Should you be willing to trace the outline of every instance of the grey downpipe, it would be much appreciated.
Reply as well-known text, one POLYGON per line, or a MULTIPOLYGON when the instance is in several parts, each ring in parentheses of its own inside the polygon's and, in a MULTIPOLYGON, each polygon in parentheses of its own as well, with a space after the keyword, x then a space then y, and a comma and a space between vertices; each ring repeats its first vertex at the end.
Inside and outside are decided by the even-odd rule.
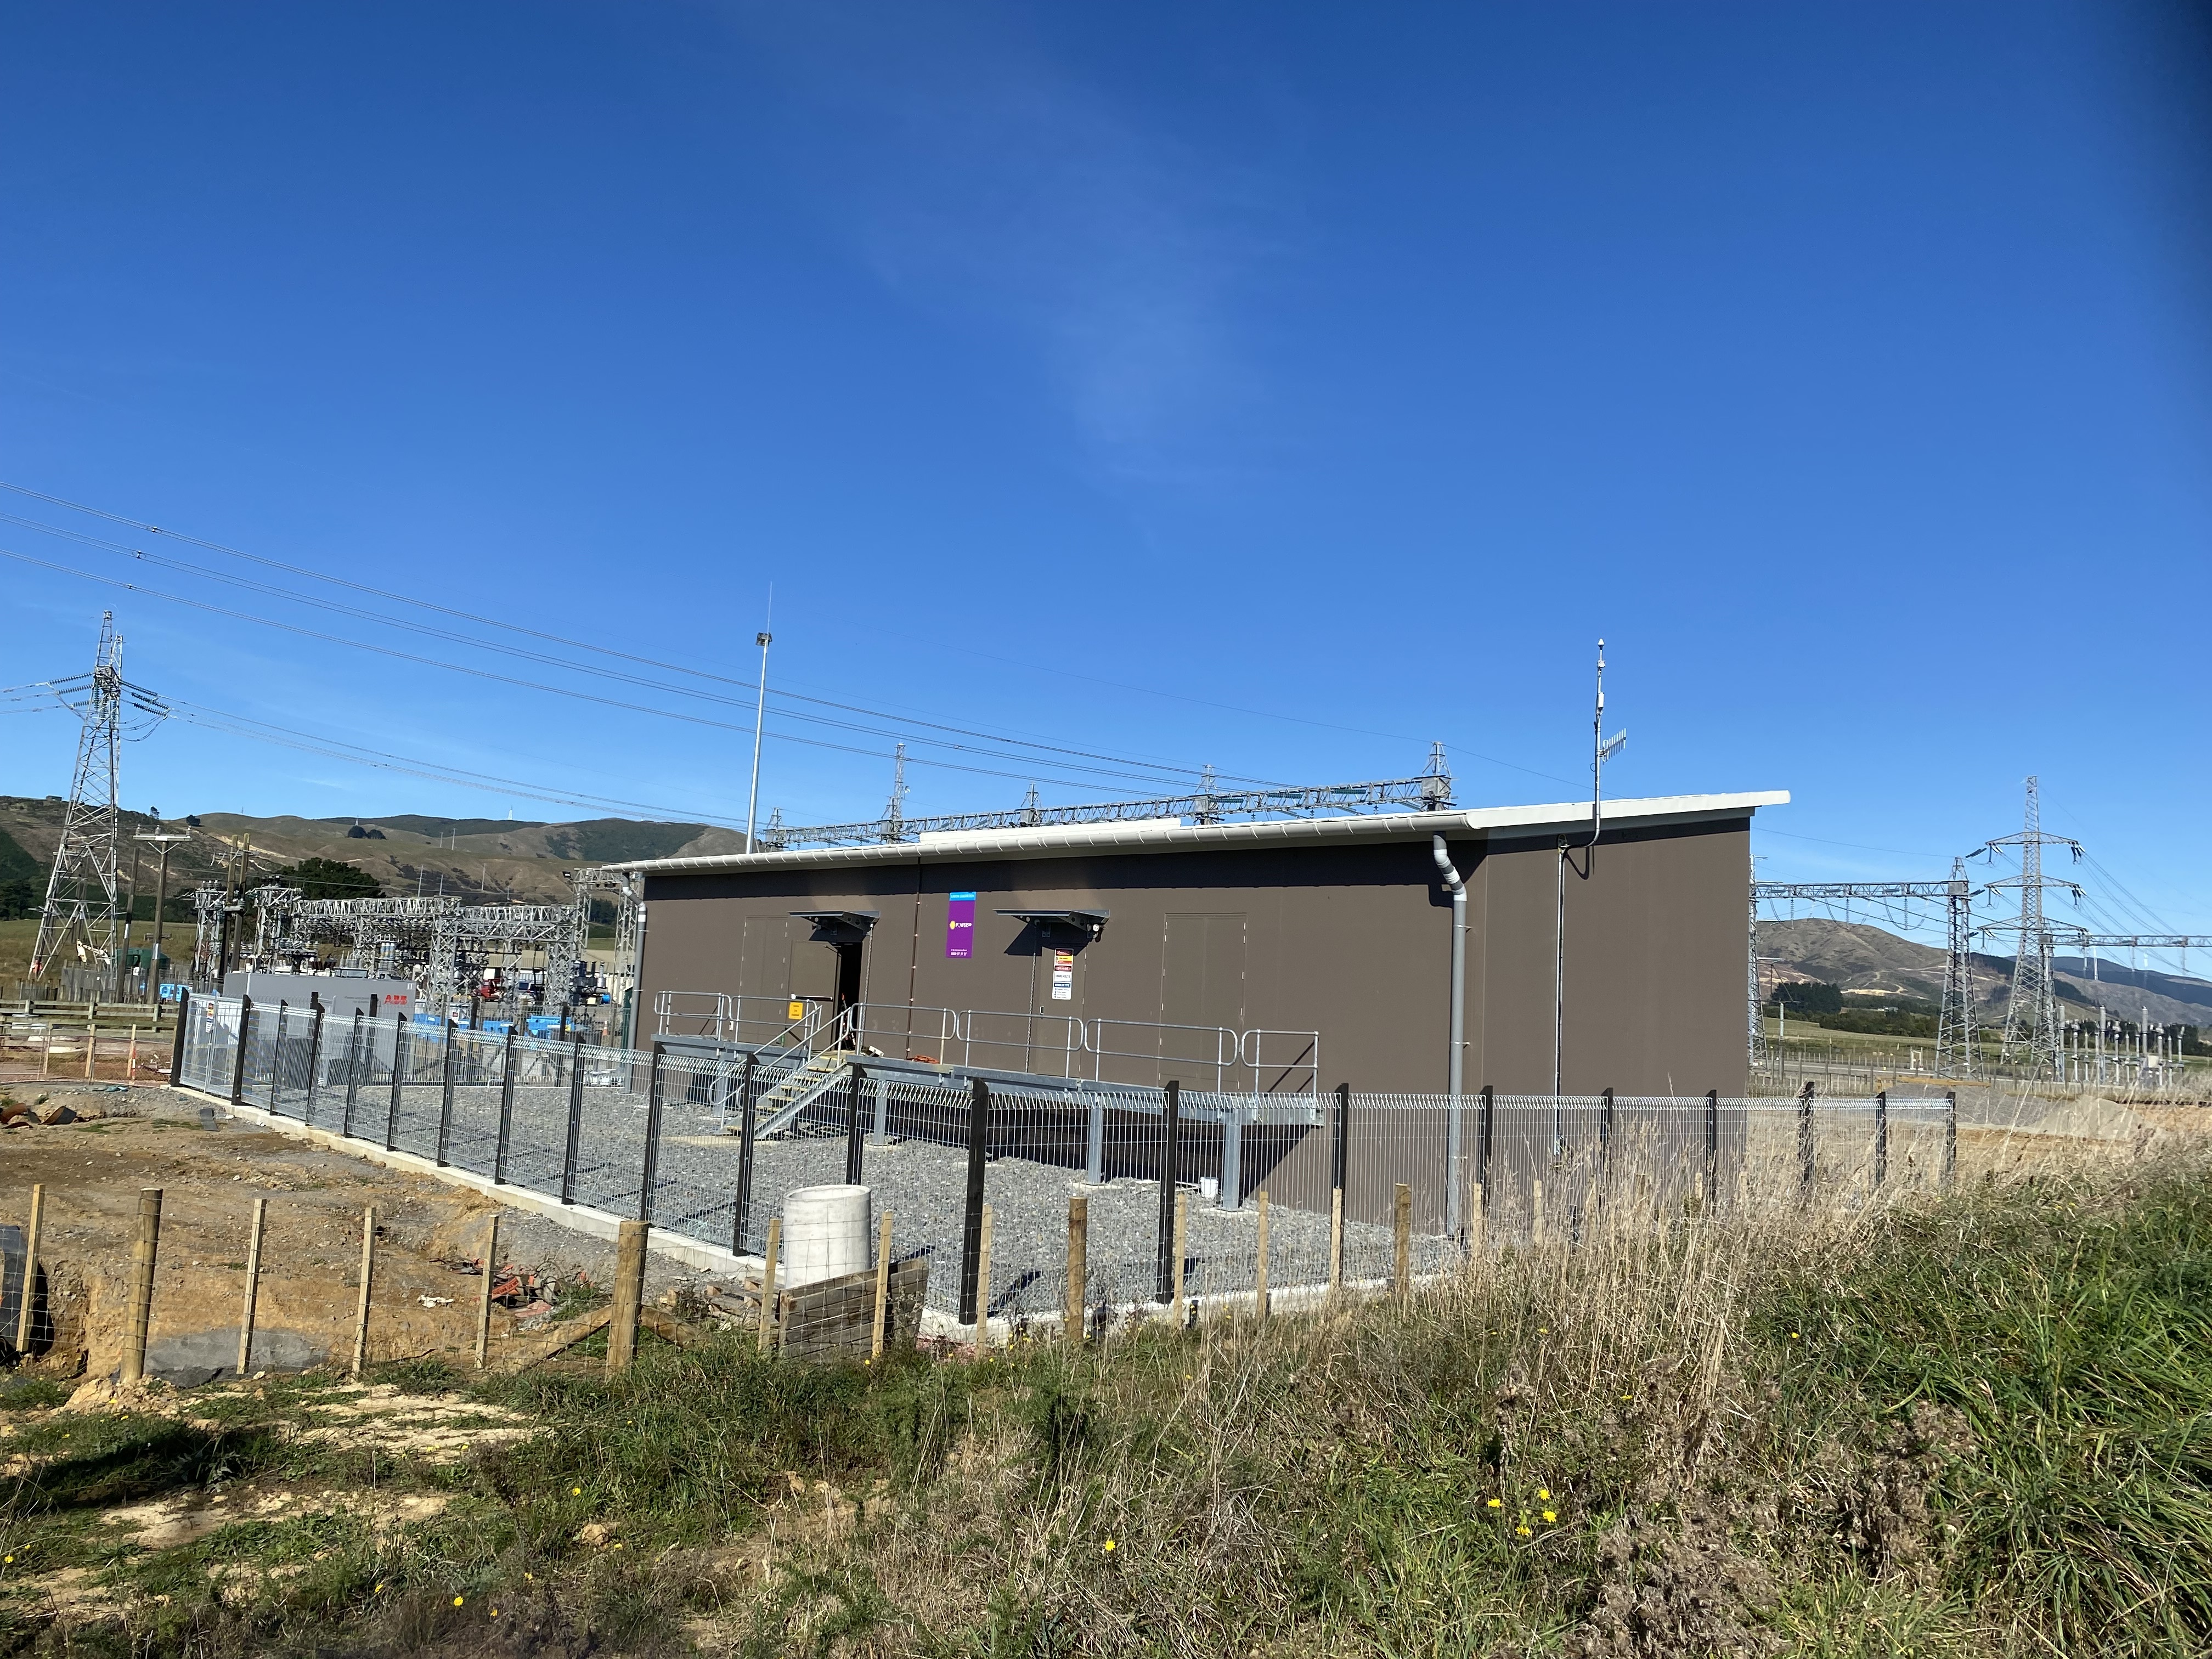
POLYGON ((1463 1043, 1467 897, 1464 881, 1451 860, 1444 836, 1439 832, 1432 837, 1432 855, 1443 879, 1451 893, 1453 916, 1449 976, 1450 995, 1448 1092, 1455 1098, 1463 1093, 1463 1043))
POLYGON ((1455 1238, 1462 1231, 1460 1169, 1462 1160, 1464 1051, 1464 1006, 1467 899, 1465 883, 1451 860, 1444 836, 1439 832, 1432 837, 1432 857, 1451 896, 1453 915, 1449 975, 1448 1088, 1451 1099, 1446 1163, 1446 1231, 1455 1238))

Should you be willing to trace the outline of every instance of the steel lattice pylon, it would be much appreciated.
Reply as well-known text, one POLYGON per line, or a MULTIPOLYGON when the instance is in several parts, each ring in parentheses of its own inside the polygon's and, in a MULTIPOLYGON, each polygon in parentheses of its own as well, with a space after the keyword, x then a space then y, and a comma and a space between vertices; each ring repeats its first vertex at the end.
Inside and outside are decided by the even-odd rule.
POLYGON ((123 639, 114 630, 112 612, 103 613, 93 672, 50 686, 55 696, 80 716, 82 729, 70 790, 30 964, 31 979, 40 980, 72 945, 80 961, 97 962, 112 974, 120 974, 121 964, 117 949, 123 902, 119 876, 119 756, 126 710, 156 722, 167 713, 158 697, 122 678, 123 639))
POLYGON ((1936 1072, 1939 1076, 1972 1077, 1973 1059, 1973 992, 1971 949, 1972 934, 1970 887, 1963 859, 1955 859, 1947 902, 1948 933, 1946 968, 1936 1038, 1936 1072))
POLYGON ((2047 846, 2066 846, 2078 860, 2082 848, 2070 838, 2045 834, 2040 829, 2039 779, 2031 775, 2027 781, 2023 831, 1987 842, 1984 852, 2009 848, 2018 852, 2021 874, 1987 883, 1989 891, 2017 886, 2021 893, 2019 917, 2014 921, 1985 924, 1981 932, 2015 933, 2018 945, 2001 1053, 2007 1060, 2021 1054, 2033 1073, 2063 1076, 2063 1055, 2059 1005, 2052 973, 2053 939, 2044 907, 2043 893, 2048 888, 2064 888, 2079 902, 2082 890, 2077 884, 2043 874, 2043 849, 2047 846))

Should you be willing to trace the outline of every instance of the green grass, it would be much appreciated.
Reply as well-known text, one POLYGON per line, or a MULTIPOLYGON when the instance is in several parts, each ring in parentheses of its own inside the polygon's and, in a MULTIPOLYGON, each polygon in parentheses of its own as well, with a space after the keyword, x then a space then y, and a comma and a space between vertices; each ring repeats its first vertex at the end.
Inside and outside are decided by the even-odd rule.
MULTIPOLYGON (((1335 1316, 1130 1333, 1096 1352, 1030 1344, 983 1362, 811 1368, 761 1360, 743 1338, 682 1349, 649 1342, 627 1376, 555 1370, 483 1381, 425 1364, 384 1369, 379 1380, 518 1412, 544 1431, 441 1469, 304 1449, 280 1431, 337 1384, 327 1377, 204 1396, 201 1426, 90 1414, 17 1419, 7 1450, 34 1454, 33 1472, 0 1483, 0 1528, 21 1569, 90 1568, 131 1610, 70 1637, 71 1651, 162 1654, 465 1651, 499 1639, 553 1650, 678 1651, 694 1620, 745 1655, 1800 1653, 1823 1656, 2173 1655, 2212 1650, 2212 1186, 2194 1163, 2171 1162, 2106 1179, 1976 1190, 1921 1207, 1812 1220, 1775 1218, 1507 1258, 1492 1273, 1335 1316), (437 1496, 441 1515, 380 1531, 357 1516, 303 1515, 245 1522, 161 1553, 121 1547, 98 1523, 101 1506, 258 1476, 437 1496)), ((61 1650, 0 1578, 0 1655, 61 1650)))

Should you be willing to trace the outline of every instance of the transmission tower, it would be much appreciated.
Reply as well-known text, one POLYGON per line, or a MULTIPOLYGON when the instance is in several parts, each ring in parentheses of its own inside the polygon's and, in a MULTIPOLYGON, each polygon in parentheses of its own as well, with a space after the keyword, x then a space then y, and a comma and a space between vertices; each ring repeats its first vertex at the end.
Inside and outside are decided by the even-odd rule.
POLYGON ((54 695, 81 718, 82 728, 72 782, 30 965, 31 978, 37 981, 70 947, 81 963, 96 963, 112 975, 121 970, 117 945, 122 900, 119 876, 119 747, 126 735, 141 735, 167 712, 156 696, 122 678, 123 639, 114 632, 112 611, 104 613, 92 672, 50 684, 54 695), (125 733, 126 715, 143 723, 125 733))
POLYGON ((2018 935, 2014 973, 2001 1053, 2008 1060, 2020 1054, 2035 1074, 2063 1075, 2063 1051, 2059 1006, 2052 974, 2052 934, 2045 913, 2044 893, 2047 888, 2066 889, 2078 903, 2082 895, 2078 884, 2043 874, 2043 849, 2048 846, 2065 846, 2077 860, 2083 855, 2080 844, 2066 837, 2047 835, 2040 830, 2039 781, 2033 775, 2027 780, 2023 830, 1985 843, 1984 854, 2007 848, 2017 851, 2020 875, 1989 882, 1990 891, 2017 885, 2021 892, 2019 918, 2010 922, 1984 924, 1984 933, 2010 933, 2018 935))
POLYGON ((1971 890, 1963 859, 1955 859, 1947 896, 1948 939, 1945 976, 1938 1020, 1936 1071, 1939 1076, 1972 1077, 1974 1052, 1971 890))

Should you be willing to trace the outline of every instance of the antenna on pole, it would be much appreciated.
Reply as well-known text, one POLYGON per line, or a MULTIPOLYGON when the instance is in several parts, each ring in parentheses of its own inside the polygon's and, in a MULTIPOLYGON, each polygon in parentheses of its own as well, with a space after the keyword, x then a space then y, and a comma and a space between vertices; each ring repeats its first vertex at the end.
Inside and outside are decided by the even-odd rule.
MULTIPOLYGON (((756 728, 749 795, 745 850, 749 853, 757 850, 755 837, 759 774, 763 727, 769 649, 772 642, 772 633, 765 629, 757 634, 757 643, 761 652, 761 665, 757 690, 756 728)), ((772 586, 769 604, 772 611, 772 586)))

